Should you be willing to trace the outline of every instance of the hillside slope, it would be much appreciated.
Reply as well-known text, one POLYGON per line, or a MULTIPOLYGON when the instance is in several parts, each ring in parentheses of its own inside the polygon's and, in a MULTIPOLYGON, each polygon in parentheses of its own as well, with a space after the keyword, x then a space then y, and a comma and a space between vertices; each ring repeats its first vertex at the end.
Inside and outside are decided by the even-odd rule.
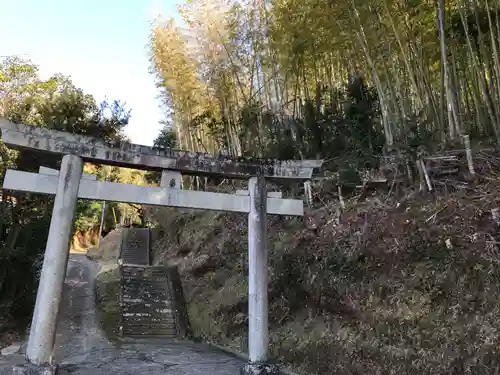
MULTIPOLYGON (((269 296, 272 353, 304 373, 313 374, 491 374, 499 367, 500 334, 498 324, 500 316, 500 258, 498 229, 489 212, 500 203, 496 180, 442 197, 420 197, 390 205, 377 198, 363 203, 347 202, 347 207, 339 218, 335 202, 312 211, 305 220, 269 217, 268 244, 270 268, 269 296), (305 222, 312 223, 314 228, 306 228, 305 222)), ((194 334, 204 339, 242 350, 246 350, 247 288, 247 223, 245 215, 158 208, 149 208, 149 217, 158 223, 155 262, 180 264, 194 334)))

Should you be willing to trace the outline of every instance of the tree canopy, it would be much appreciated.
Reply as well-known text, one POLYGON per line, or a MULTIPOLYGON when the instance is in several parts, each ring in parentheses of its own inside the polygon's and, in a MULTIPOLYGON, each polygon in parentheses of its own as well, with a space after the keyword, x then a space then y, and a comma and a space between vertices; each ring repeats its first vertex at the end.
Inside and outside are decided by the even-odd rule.
POLYGON ((173 20, 159 20, 152 28, 150 45, 152 66, 154 71, 180 146, 184 148, 214 152, 221 150, 236 155, 253 155, 285 158, 318 157, 328 158, 356 154, 378 154, 383 147, 411 148, 417 143, 428 148, 438 148, 461 140, 461 136, 468 134, 474 139, 489 143, 500 143, 498 104, 500 100, 499 27, 497 4, 482 0, 467 1, 459 0, 438 1, 414 0, 404 2, 389 0, 302 1, 292 0, 192 0, 179 8, 187 27, 180 28, 173 20))
MULTIPOLYGON (((46 80, 40 79, 36 65, 27 60, 16 58, 7 58, 0 62, 0 115, 13 121, 107 139, 124 138, 123 130, 130 116, 128 111, 119 101, 97 103, 93 96, 85 93, 74 85, 68 77, 56 75, 46 80)), ((0 306, 2 316, 30 317, 37 280, 37 273, 40 267, 52 211, 53 197, 15 192, 3 191, 0 196, 0 306)), ((0 142, 0 182, 7 168, 37 172, 40 166, 59 168, 61 157, 32 151, 12 151, 0 142)), ((87 229, 99 223, 101 206, 98 202, 79 201, 77 207, 77 216, 75 230, 87 229)), ((96 166, 86 165, 86 169, 95 169, 96 166)), ((107 171, 103 170, 98 174, 102 175, 107 171)))

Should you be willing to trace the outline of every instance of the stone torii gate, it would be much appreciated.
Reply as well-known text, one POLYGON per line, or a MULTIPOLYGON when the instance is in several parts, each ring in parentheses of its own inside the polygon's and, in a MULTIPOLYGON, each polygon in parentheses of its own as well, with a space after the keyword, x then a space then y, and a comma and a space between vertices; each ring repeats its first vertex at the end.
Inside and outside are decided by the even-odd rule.
POLYGON ((249 310, 249 362, 241 372, 245 374, 277 374, 277 368, 268 364, 268 303, 267 290, 268 284, 266 240, 267 226, 266 214, 303 216, 303 200, 282 198, 281 192, 266 192, 266 180, 283 180, 310 181, 313 169, 321 166, 322 160, 280 161, 275 160, 251 162, 244 160, 236 161, 226 156, 211 156, 207 154, 167 149, 160 149, 128 143, 110 144, 96 138, 11 122, 0 118, 3 144, 15 149, 29 149, 63 155, 60 172, 41 167, 38 174, 8 169, 2 187, 6 189, 55 195, 55 200, 26 354, 28 364, 32 365, 30 371, 37 368, 55 373, 57 367, 50 364, 55 339, 56 323, 69 253, 69 247, 77 198, 165 206, 248 213, 249 310), (160 187, 150 187, 99 181, 83 172, 83 161, 109 165, 162 172, 160 187), (241 190, 233 194, 180 190, 180 174, 200 176, 222 176, 226 178, 248 180, 248 190, 241 190))

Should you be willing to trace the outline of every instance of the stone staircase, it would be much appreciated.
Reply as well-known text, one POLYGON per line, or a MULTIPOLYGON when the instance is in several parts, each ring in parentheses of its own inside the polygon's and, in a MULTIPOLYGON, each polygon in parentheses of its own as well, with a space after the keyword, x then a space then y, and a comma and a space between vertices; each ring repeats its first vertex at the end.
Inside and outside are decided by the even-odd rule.
POLYGON ((182 338, 189 335, 189 326, 181 281, 177 268, 165 266, 150 266, 151 233, 149 228, 130 228, 123 231, 120 254, 120 281, 119 302, 121 311, 118 331, 121 337, 136 338, 140 337, 147 338, 157 338, 161 337, 176 338, 182 338))
POLYGON ((129 228, 122 231, 122 237, 120 253, 120 257, 122 264, 145 265, 150 265, 151 261, 150 259, 151 247, 151 228, 129 228))

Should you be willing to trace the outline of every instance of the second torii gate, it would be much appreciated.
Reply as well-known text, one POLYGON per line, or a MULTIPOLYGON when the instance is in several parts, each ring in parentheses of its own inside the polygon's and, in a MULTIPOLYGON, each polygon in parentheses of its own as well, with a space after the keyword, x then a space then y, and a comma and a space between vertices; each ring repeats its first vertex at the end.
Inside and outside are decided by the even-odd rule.
POLYGON ((7 189, 55 195, 55 200, 40 281, 27 349, 27 359, 30 364, 45 367, 50 362, 53 349, 57 315, 61 297, 77 198, 135 203, 141 204, 248 213, 249 305, 249 362, 245 367, 244 374, 277 374, 277 368, 268 364, 268 306, 267 291, 268 285, 266 240, 267 236, 267 214, 302 216, 304 212, 302 199, 283 199, 280 192, 266 192, 266 179, 289 179, 301 181, 310 180, 314 168, 321 167, 322 161, 315 160, 293 161, 234 161, 226 156, 214 157, 206 154, 166 149, 159 149, 127 143, 111 145, 94 138, 20 124, 16 124, 0 118, 3 142, 10 147, 36 150, 64 155, 59 173, 42 167, 39 174, 13 170, 7 170, 2 188, 7 189), (83 161, 147 170, 162 170, 162 182, 158 188, 98 181, 83 174, 83 161), (217 175, 227 178, 248 179, 248 189, 232 194, 180 190, 179 182, 181 173, 200 176, 217 175))

